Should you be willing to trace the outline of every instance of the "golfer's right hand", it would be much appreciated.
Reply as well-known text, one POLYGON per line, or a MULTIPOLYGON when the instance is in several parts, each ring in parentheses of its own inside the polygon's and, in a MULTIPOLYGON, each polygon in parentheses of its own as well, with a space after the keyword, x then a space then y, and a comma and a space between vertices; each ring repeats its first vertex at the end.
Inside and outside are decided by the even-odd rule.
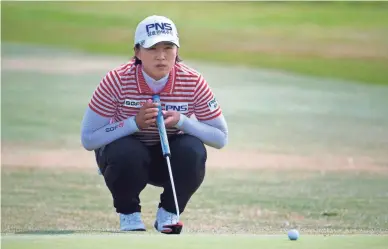
POLYGON ((158 103, 153 103, 153 101, 149 99, 140 109, 138 113, 135 118, 136 123, 140 130, 148 127, 154 124, 156 124, 156 118, 158 114, 158 103))

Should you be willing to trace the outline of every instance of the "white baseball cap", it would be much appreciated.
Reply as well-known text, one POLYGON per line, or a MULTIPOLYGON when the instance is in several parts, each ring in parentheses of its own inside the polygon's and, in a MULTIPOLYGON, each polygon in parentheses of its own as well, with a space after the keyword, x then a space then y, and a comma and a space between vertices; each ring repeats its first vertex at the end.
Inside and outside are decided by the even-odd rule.
POLYGON ((162 16, 153 15, 146 18, 139 23, 136 29, 135 33, 134 44, 140 44, 142 47, 147 48, 151 47, 156 44, 163 41, 168 42, 172 42, 179 48, 179 39, 177 29, 175 25, 169 18, 162 16))

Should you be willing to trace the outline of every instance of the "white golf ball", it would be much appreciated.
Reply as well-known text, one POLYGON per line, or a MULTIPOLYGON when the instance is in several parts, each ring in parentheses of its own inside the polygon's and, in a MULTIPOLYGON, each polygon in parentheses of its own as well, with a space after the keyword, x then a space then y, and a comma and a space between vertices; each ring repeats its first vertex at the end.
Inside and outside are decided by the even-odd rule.
POLYGON ((292 229, 288 231, 288 236, 290 240, 297 240, 299 237, 299 233, 296 229, 292 229))

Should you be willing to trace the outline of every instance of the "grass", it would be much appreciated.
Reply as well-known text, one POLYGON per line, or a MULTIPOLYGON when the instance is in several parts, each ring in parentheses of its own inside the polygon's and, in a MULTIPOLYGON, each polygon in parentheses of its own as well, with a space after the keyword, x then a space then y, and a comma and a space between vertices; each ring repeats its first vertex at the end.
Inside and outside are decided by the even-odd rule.
MULTIPOLYGON (((304 173, 300 171, 286 171, 282 174, 275 170, 226 170, 209 168, 204 184, 193 197, 182 218, 186 226, 185 233, 246 234, 266 234, 270 233, 281 234, 293 227, 298 228, 302 234, 316 234, 321 235, 343 233, 388 233, 388 217, 384 211, 388 203, 386 190, 388 186, 388 175, 374 173, 330 173, 322 174, 318 172, 304 173)), ((114 211, 110 194, 105 185, 103 178, 94 171, 31 168, 27 169, 8 167, 4 165, 2 171, 2 232, 19 234, 70 233, 84 233, 110 231, 117 232, 118 218, 114 211)), ((152 227, 161 189, 150 186, 141 193, 143 219, 150 233, 155 233, 152 227)))
POLYGON ((37 236, 30 236, 4 237, 2 242, 3 248, 7 249, 32 248, 47 249, 55 247, 60 249, 65 248, 99 249, 115 247, 120 248, 130 247, 131 248, 142 248, 149 249, 156 248, 167 249, 186 248, 190 249, 199 248, 203 248, 224 249, 240 247, 245 248, 270 248, 309 249, 313 243, 315 248, 320 249, 338 248, 349 249, 356 249, 371 248, 380 249, 385 248, 388 236, 367 236, 363 235, 353 236, 328 237, 314 236, 305 236, 300 241, 294 242, 287 241, 284 237, 276 236, 277 237, 245 236, 183 236, 176 237, 120 235, 112 236, 96 235, 98 236, 59 236, 55 237, 37 236))
POLYGON ((90 77, 74 76, 43 75, 38 73, 25 72, 25 74, 11 73, 4 72, 2 76, 2 92, 3 96, 2 101, 3 108, 2 113, 3 139, 7 141, 11 141, 19 143, 34 142, 39 141, 43 143, 52 142, 59 144, 63 147, 70 145, 75 146, 74 141, 79 141, 79 135, 80 123, 82 116, 96 84, 100 80, 98 75, 90 77), (82 81, 92 83, 90 84, 82 84, 82 81), (58 134, 58 130, 62 131, 58 134))
POLYGON ((311 243, 316 248, 384 248, 388 240, 388 218, 384 211, 388 204, 386 196, 387 182, 388 175, 350 173, 346 174, 335 173, 322 175, 318 172, 287 171, 280 174, 275 170, 239 170, 227 171, 219 169, 209 169, 204 183, 193 197, 182 217, 185 227, 182 235, 178 237, 160 236, 152 227, 158 199, 161 189, 149 186, 141 193, 142 209, 142 216, 148 230, 140 235, 133 233, 125 233, 118 231, 118 218, 111 205, 111 197, 104 184, 103 179, 94 172, 81 170, 71 171, 69 170, 9 167, 5 165, 2 169, 2 248, 41 248, 90 248, 124 247, 159 248, 234 248, 238 245, 245 248, 311 248, 311 243), (298 241, 292 242, 287 239, 286 231, 291 228, 297 228, 302 236, 298 241))
POLYGON ((388 19, 385 13, 388 7, 388 3, 267 3, 259 2, 207 3, 137 2, 89 2, 13 3, 7 2, 2 4, 2 41, 32 43, 79 49, 90 52, 127 55, 132 55, 131 46, 134 30, 138 22, 146 16, 153 14, 167 15, 175 21, 179 29, 182 46, 181 54, 184 58, 278 69, 298 73, 333 78, 339 78, 378 84, 388 84, 388 51, 386 45, 388 41, 387 31, 388 19))

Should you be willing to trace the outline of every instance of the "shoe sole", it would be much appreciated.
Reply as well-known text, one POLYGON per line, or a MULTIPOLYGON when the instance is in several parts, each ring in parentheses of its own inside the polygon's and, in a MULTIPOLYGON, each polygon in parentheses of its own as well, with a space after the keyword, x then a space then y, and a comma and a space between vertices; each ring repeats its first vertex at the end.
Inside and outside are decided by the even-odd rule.
MULTIPOLYGON (((183 226, 183 223, 181 222, 176 223, 178 224, 166 225, 163 227, 165 229, 161 231, 160 232, 164 234, 180 234, 182 230, 183 226)), ((157 231, 158 229, 157 230, 158 224, 159 223, 155 222, 154 226, 157 231)))

